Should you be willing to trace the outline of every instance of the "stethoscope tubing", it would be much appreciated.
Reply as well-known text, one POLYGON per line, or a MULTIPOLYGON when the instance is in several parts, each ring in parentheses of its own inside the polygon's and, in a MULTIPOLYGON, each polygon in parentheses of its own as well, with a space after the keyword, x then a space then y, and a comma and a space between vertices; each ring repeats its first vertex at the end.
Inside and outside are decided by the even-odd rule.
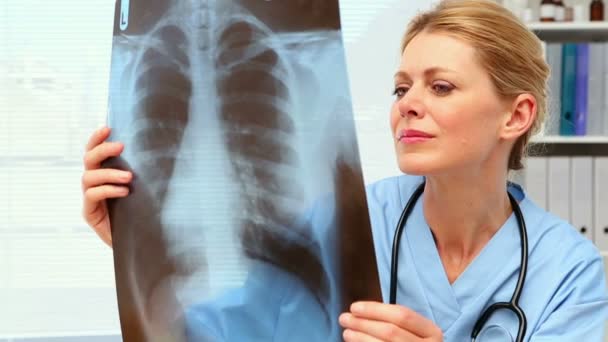
MULTIPOLYGON (((486 308, 475 323, 471 333, 471 340, 475 342, 478 335, 481 331, 483 327, 495 311, 502 309, 506 309, 512 311, 518 318, 519 324, 516 342, 523 342, 527 327, 527 320, 524 311, 519 305, 519 301, 525 282, 528 264, 528 241, 527 230, 524 218, 520 208, 515 198, 508 192, 509 199, 513 210, 517 220, 521 243, 521 256, 519 276, 512 296, 510 302, 501 302, 495 303, 486 308)), ((424 191, 425 182, 422 182, 417 188, 409 199, 403 210, 396 227, 393 241, 391 263, 389 303, 396 304, 397 285, 398 273, 398 260, 401 237, 406 225, 407 220, 411 213, 415 204, 424 191)))

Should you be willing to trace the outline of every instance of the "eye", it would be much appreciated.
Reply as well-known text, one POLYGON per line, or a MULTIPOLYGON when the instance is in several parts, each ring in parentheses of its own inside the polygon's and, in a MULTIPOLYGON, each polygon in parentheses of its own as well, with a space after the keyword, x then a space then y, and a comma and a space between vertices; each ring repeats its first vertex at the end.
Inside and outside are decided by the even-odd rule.
POLYGON ((399 86, 401 87, 396 87, 393 92, 393 95, 397 97, 398 99, 402 97, 407 93, 408 89, 407 87, 399 86))
POLYGON ((442 82, 438 82, 432 85, 433 92, 434 91, 439 95, 446 95, 455 88, 455 87, 448 83, 442 82))

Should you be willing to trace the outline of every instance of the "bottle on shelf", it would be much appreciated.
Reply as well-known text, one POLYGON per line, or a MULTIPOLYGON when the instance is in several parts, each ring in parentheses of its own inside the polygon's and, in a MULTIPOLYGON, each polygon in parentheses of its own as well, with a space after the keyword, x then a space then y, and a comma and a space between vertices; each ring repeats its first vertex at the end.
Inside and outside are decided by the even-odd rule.
POLYGON ((561 22, 565 21, 565 13, 566 11, 565 6, 562 0, 554 0, 555 12, 555 21, 561 22))
POLYGON ((574 21, 577 22, 584 22, 588 21, 586 15, 585 10, 585 6, 581 4, 576 4, 578 5, 574 5, 574 21))
POLYGON ((534 22, 534 16, 532 8, 528 7, 526 8, 525 8, 523 12, 522 17, 523 22, 528 24, 534 22))
POLYGON ((593 21, 603 21, 604 19, 604 5, 602 0, 592 0, 590 6, 590 20, 593 21))
POLYGON ((565 11, 565 20, 566 22, 570 22, 574 21, 574 11, 573 7, 570 6, 566 6, 565 11))
POLYGON ((510 1, 511 5, 511 8, 513 12, 520 20, 525 21, 525 12, 527 7, 528 1, 529 0, 512 0, 510 1))
POLYGON ((554 0, 542 0, 540 6, 540 21, 543 22, 551 22, 555 21, 556 7, 554 0))

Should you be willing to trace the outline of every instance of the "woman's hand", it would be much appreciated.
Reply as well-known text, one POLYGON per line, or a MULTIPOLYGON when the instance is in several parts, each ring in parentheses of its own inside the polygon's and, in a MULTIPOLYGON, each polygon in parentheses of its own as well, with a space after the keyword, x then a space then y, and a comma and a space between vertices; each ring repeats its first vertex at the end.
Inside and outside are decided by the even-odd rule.
POLYGON ((350 313, 343 313, 339 319, 340 323, 345 330, 343 336, 345 341, 350 342, 359 341, 363 342, 394 341, 419 341, 438 342, 443 341, 443 337, 441 329, 432 322, 414 311, 399 305, 394 305, 376 302, 357 302, 351 305, 350 313))
POLYGON ((96 232, 103 241, 111 247, 112 247, 110 221, 106 201, 109 198, 126 197, 130 191, 126 185, 132 180, 132 174, 128 171, 106 168, 101 168, 101 164, 106 158, 119 156, 124 147, 121 143, 115 142, 105 142, 110 133, 109 127, 103 127, 92 134, 86 147, 86 151, 83 162, 85 171, 82 176, 83 208, 83 216, 88 225, 96 232))

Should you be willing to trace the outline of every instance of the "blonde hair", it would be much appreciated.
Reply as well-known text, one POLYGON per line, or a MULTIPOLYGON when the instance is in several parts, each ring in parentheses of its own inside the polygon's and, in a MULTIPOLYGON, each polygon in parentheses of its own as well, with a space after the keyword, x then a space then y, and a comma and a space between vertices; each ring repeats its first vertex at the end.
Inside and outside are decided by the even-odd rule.
POLYGON ((544 59, 541 42, 536 35, 532 32, 508 10, 495 2, 487 0, 443 0, 434 9, 419 14, 411 21, 403 38, 401 49, 402 54, 410 41, 420 32, 441 32, 463 41, 475 48, 478 60, 489 74, 497 92, 502 98, 511 99, 522 93, 528 93, 535 97, 537 104, 537 115, 530 129, 515 142, 508 161, 508 169, 518 170, 523 168, 522 159, 527 153, 527 148, 530 137, 538 132, 545 119, 547 110, 547 81, 550 69, 544 59))

